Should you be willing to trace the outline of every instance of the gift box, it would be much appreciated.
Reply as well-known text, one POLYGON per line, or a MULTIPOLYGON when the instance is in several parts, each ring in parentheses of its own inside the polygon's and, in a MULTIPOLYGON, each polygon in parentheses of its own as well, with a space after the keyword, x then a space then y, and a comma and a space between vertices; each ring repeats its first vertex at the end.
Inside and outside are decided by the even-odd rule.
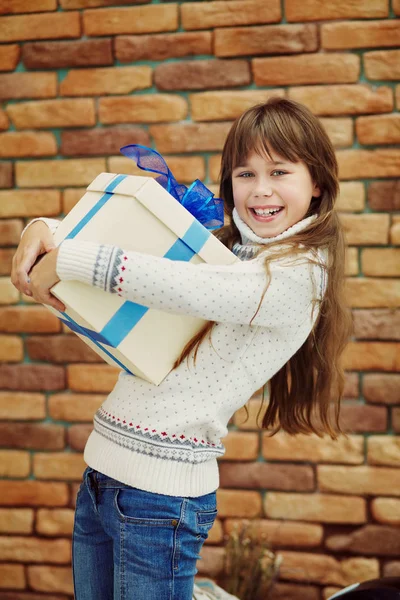
MULTIPOLYGON (((175 186, 176 182, 168 170, 158 178, 102 173, 89 185, 85 194, 60 224, 53 238, 57 246, 65 239, 76 239, 114 245, 124 249, 191 263, 230 264, 239 259, 209 231, 216 223, 215 219, 209 220, 209 230, 184 207, 198 203, 201 211, 213 195, 208 198, 201 187, 203 198, 196 197, 191 191, 199 185, 195 182, 188 190, 185 186, 175 186)), ((52 293, 64 303, 66 310, 62 313, 46 306, 108 363, 157 385, 167 376, 186 344, 204 325, 204 321, 197 318, 159 311, 124 299, 115 293, 110 293, 77 281, 61 281, 52 288, 52 293)), ((204 212, 203 220, 208 218, 204 212)))

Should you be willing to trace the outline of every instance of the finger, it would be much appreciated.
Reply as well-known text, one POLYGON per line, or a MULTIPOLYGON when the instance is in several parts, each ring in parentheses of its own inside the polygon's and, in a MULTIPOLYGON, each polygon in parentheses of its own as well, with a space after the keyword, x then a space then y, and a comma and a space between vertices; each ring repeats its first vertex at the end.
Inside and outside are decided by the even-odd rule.
POLYGON ((49 294, 42 295, 42 303, 47 304, 51 306, 60 312, 65 312, 66 308, 64 304, 54 296, 53 295, 49 293, 49 294))

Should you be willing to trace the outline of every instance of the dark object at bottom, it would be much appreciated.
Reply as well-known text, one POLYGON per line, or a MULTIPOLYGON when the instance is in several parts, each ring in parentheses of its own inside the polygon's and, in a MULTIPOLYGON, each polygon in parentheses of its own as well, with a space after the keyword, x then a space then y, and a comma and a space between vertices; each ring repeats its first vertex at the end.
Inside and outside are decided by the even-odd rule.
POLYGON ((400 600, 400 577, 387 577, 367 581, 362 583, 352 585, 337 593, 330 597, 329 600, 400 600))

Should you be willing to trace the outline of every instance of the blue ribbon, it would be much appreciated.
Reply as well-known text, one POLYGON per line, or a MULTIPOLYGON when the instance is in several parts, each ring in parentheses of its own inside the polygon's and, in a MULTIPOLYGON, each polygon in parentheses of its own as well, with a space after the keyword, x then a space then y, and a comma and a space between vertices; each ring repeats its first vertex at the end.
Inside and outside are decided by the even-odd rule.
POLYGON ((224 219, 224 211, 222 198, 214 198, 213 194, 200 180, 196 179, 188 188, 184 185, 177 182, 162 156, 156 151, 143 145, 135 144, 120 147, 120 152, 129 158, 133 159, 139 168, 146 171, 154 172, 160 174, 155 180, 187 209, 203 226, 210 230, 214 230, 219 228, 223 225, 224 219))

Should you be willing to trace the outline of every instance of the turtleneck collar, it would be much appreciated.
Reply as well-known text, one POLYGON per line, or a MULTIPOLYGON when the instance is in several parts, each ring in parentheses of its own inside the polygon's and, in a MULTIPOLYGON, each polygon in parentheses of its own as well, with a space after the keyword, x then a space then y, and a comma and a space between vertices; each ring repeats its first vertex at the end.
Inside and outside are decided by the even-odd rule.
POLYGON ((232 216, 233 220, 241 235, 242 240, 242 244, 236 243, 231 250, 242 260, 247 260, 252 258, 258 253, 259 245, 266 245, 270 243, 286 239, 304 229, 317 218, 317 215, 312 215, 303 219, 276 236, 264 238, 258 236, 254 232, 240 217, 235 208, 234 208, 232 216))
POLYGON ((241 234, 243 245, 252 244, 267 244, 285 239, 303 230, 318 217, 316 214, 303 219, 276 236, 263 238, 256 235, 250 227, 242 220, 237 212, 236 207, 233 210, 233 220, 238 229, 241 234))

